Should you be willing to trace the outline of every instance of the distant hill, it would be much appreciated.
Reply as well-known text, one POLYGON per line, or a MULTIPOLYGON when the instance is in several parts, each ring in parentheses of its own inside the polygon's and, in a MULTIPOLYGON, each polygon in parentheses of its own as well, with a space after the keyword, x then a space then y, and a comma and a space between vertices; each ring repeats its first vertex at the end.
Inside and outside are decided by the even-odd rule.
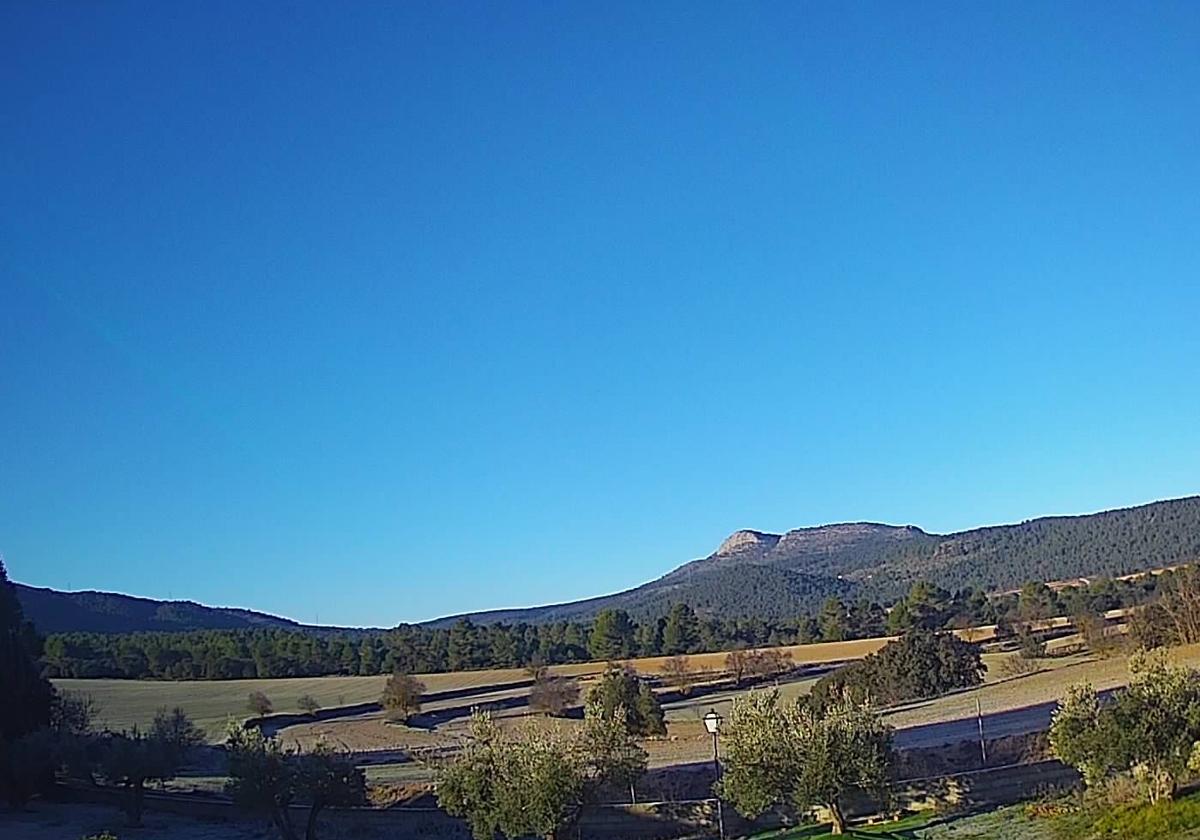
MULTIPOLYGON (((476 623, 585 621, 604 608, 621 608, 640 618, 662 615, 676 602, 686 602, 702 614, 729 617, 782 618, 815 611, 828 596, 893 600, 920 578, 951 589, 979 587, 989 591, 1012 589, 1027 581, 1120 575, 1200 560, 1200 496, 1087 515, 1051 517, 942 535, 928 533, 914 526, 854 523, 804 528, 778 534, 749 530, 736 531, 707 557, 688 562, 656 580, 622 592, 574 602, 467 614, 476 623)), ((26 614, 42 633, 73 631, 109 632, 257 628, 279 628, 324 633, 363 632, 345 628, 314 627, 250 610, 205 607, 189 601, 161 601, 100 592, 67 593, 18 585, 18 593, 26 614)), ((434 627, 449 624, 463 616, 451 616, 428 623, 434 627)))
MULTIPOLYGON (((623 609, 639 617, 662 613, 674 601, 686 602, 702 613, 729 617, 754 616, 781 618, 815 610, 830 595, 894 600, 918 579, 926 579, 950 589, 979 587, 989 591, 1019 587, 1024 582, 1107 575, 1112 576, 1200 560, 1200 496, 1087 515, 1049 517, 943 535, 930 534, 916 527, 863 523, 840 524, 798 529, 780 535, 744 529, 733 534, 711 555, 683 565, 660 578, 630 590, 588 600, 523 609, 501 610, 468 614, 474 622, 537 622, 586 619, 605 607, 623 609)), ((459 615, 430 622, 439 625, 455 621, 459 615)))
POLYGON ((287 619, 245 609, 208 607, 189 601, 162 601, 119 594, 92 591, 66 592, 14 584, 26 617, 32 620, 40 633, 73 632, 123 633, 127 632, 273 628, 328 633, 345 629, 309 626, 287 619))

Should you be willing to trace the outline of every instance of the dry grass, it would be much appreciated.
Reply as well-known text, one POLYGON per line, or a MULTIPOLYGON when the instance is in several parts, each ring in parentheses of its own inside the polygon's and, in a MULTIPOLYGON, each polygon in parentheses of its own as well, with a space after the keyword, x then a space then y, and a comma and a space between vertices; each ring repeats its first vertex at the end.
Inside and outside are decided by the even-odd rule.
MULTIPOLYGON (((244 719, 251 716, 245 705, 249 692, 262 691, 273 701, 275 712, 301 712, 297 704, 300 697, 311 694, 324 708, 377 702, 382 693, 385 676, 369 677, 333 677, 216 681, 55 680, 56 686, 67 692, 90 694, 100 705, 100 724, 117 729, 147 725, 158 708, 181 706, 212 738, 220 735, 230 719, 244 719)), ((498 699, 524 690, 487 692, 483 689, 529 679, 525 669, 511 668, 419 675, 430 693, 464 689, 481 689, 477 703, 498 699)), ((882 647, 889 639, 872 639, 782 648, 797 664, 834 662, 860 658, 882 647)), ((608 663, 591 662, 552 667, 554 673, 586 679, 602 673, 608 663)), ((692 669, 722 670, 726 652, 688 656, 692 669)), ((659 675, 668 656, 630 660, 628 664, 641 674, 659 675)), ((428 708, 440 708, 436 702, 428 708)))
MULTIPOLYGON (((172 682, 115 680, 57 680, 59 689, 92 695, 100 706, 100 723, 118 730, 149 723, 158 708, 180 706, 214 739, 219 738, 231 719, 242 720, 250 715, 245 702, 250 691, 263 691, 273 701, 276 712, 299 712, 298 699, 311 694, 323 708, 378 702, 386 678, 378 677, 331 677, 258 680, 172 682)), ((984 654, 984 661, 990 665, 986 685, 978 691, 989 711, 1055 700, 1067 682, 1090 679, 1101 688, 1122 683, 1126 671, 1123 657, 1097 662, 1078 656, 1044 661, 1042 672, 1006 682, 993 690, 990 685, 1001 682, 999 665, 1010 654, 984 654), (1065 667, 1070 673, 1056 673, 1065 667)), ((527 688, 491 688, 528 680, 525 669, 513 668, 420 675, 430 693, 477 688, 472 697, 428 702, 426 712, 501 701, 527 693, 527 688)), ((294 726, 294 737, 303 742, 322 737, 368 749, 394 745, 424 746, 425 738, 398 738, 396 727, 384 727, 377 721, 356 719, 294 726)), ((882 648, 892 637, 780 647, 798 665, 819 665, 859 659, 882 648)), ((668 704, 665 712, 673 734, 690 740, 701 716, 711 707, 725 713, 737 691, 727 690, 668 704)), ((894 717, 898 726, 964 716, 973 709, 975 692, 967 692, 894 717)), ((553 673, 588 680, 605 670, 607 663, 591 662, 552 667, 553 673)), ((696 654, 687 658, 692 670, 722 672, 727 653, 696 654)), ((786 699, 808 692, 817 678, 812 676, 781 683, 778 689, 786 699)), ((660 675, 668 656, 630 660, 627 664, 645 675, 660 675)), ((984 627, 958 632, 978 642, 993 637, 995 628, 984 627)), ((1051 650, 1074 644, 1072 638, 1052 641, 1051 650)))
MULTIPOLYGON (((1015 654, 996 654, 984 656, 990 667, 988 680, 978 688, 941 698, 918 707, 897 712, 889 716, 888 722, 897 728, 970 717, 975 714, 975 704, 977 697, 984 714, 1058 701, 1069 685, 1088 682, 1097 690, 1116 688, 1129 683, 1128 656, 1121 655, 1101 660, 1089 654, 1078 654, 1038 661, 1039 671, 1028 675, 1005 680, 994 675, 1001 660, 1015 654)), ((1178 665, 1200 666, 1200 644, 1171 649, 1168 657, 1178 665)))

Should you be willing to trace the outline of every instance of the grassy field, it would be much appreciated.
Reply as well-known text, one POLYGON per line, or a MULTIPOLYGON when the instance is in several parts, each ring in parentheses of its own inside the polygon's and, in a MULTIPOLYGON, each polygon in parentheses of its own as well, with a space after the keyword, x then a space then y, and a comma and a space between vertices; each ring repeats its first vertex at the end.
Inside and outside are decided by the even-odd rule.
MULTIPOLYGON (((212 738, 223 732, 229 720, 248 718, 247 697, 253 691, 263 691, 273 702, 276 713, 300 712, 297 702, 304 695, 312 695, 324 709, 379 701, 386 677, 372 677, 332 677, 218 681, 55 680, 60 690, 91 695, 100 706, 99 723, 117 730, 149 723, 158 708, 181 706, 212 738)), ((528 679, 525 669, 513 668, 420 675, 429 693, 466 689, 484 689, 528 679)), ((825 643, 784 648, 798 664, 820 664, 860 658, 882 647, 888 639, 872 639, 835 643, 825 643)), ((552 672, 586 679, 602 672, 607 663, 593 662, 555 666, 552 672)), ((693 669, 722 670, 726 652, 689 656, 693 669)), ((661 673, 666 656, 633 660, 628 663, 640 673, 653 675, 661 673)))
MULTIPOLYGON (((181 706, 214 740, 222 734, 230 719, 242 720, 250 716, 246 703, 249 692, 262 691, 273 701, 276 713, 298 712, 298 698, 311 694, 324 709, 377 702, 386 677, 285 678, 262 680, 168 682, 116 680, 57 680, 60 690, 91 695, 100 706, 99 723, 117 730, 149 723, 158 708, 181 706)), ((888 722, 898 727, 973 716, 977 697, 986 714, 1056 700, 1069 683, 1089 681, 1098 689, 1120 686, 1128 679, 1125 657, 1102 660, 1079 654, 1041 660, 1039 673, 1005 679, 1002 664, 1012 654, 984 654, 989 669, 984 686, 891 712, 888 722)), ((670 701, 664 706, 673 742, 654 746, 654 764, 703 759, 705 746, 700 718, 713 707, 725 715, 738 690, 730 689, 670 701)), ((473 696, 428 702, 426 712, 442 712, 479 703, 503 704, 528 692, 526 688, 502 688, 529 679, 524 670, 514 668, 421 675, 429 693, 475 689, 473 696)), ((377 721, 346 720, 307 724, 299 729, 362 749, 423 744, 422 733, 402 733, 377 721)), ((838 643, 826 643, 783 648, 800 665, 820 665, 862 658, 887 643, 886 637, 838 643)), ((809 692, 820 673, 780 682, 778 689, 785 700, 809 692)), ((606 668, 603 662, 556 666, 553 671, 587 680, 606 668)), ((723 667, 726 653, 689 656, 693 669, 719 672, 723 667)), ((629 664, 641 673, 660 674, 665 657, 632 660, 629 664)), ((1200 666, 1200 646, 1176 649, 1171 655, 1178 662, 1200 666)), ((1052 643, 1051 650, 1071 644, 1068 638, 1052 643)))
POLYGON ((324 708, 378 701, 384 684, 384 677, 325 677, 262 680, 169 682, 121 680, 54 680, 56 687, 65 692, 91 695, 99 706, 99 724, 120 730, 135 725, 144 726, 152 720, 157 709, 180 707, 212 737, 221 735, 230 719, 244 719, 252 715, 246 706, 249 692, 262 691, 273 701, 277 712, 298 712, 297 700, 306 694, 312 695, 324 708))

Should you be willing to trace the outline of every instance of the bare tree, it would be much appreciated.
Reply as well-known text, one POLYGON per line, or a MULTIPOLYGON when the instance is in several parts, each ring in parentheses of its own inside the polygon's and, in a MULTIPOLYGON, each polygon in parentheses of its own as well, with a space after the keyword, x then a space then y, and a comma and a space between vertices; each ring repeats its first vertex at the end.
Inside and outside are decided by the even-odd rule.
POLYGON ((747 668, 749 664, 750 656, 744 649, 736 649, 729 652, 725 659, 725 666, 726 670, 733 678, 736 685, 740 687, 746 674, 747 668))
POLYGON ((1176 644, 1191 644, 1200 642, 1200 566, 1193 565, 1183 567, 1174 571, 1169 575, 1165 575, 1161 587, 1163 592, 1158 604, 1160 611, 1165 617, 1170 636, 1176 644))
POLYGON ((681 695, 686 697, 690 694, 694 683, 694 677, 689 658, 681 654, 670 657, 663 663, 662 672, 664 680, 667 684, 677 688, 681 695))
POLYGON ((381 702, 387 714, 389 720, 407 722, 410 717, 420 711, 422 698, 425 691, 425 685, 414 677, 410 675, 395 673, 388 679, 381 702))
POLYGON ((260 716, 271 714, 273 710, 273 703, 263 691, 254 691, 249 694, 247 704, 249 710, 260 716))

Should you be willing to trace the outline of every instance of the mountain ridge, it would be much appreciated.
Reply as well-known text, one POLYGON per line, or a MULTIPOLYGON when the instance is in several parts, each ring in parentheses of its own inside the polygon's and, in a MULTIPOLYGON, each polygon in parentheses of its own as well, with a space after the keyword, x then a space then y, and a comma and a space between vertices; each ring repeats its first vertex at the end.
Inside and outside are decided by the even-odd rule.
POLYGON ((244 608, 206 606, 190 600, 163 600, 95 590, 63 591, 45 587, 36 587, 13 582, 25 615, 41 633, 72 632, 112 633, 244 629, 278 629, 320 633, 361 633, 366 629, 306 625, 294 620, 244 608))
POLYGON ((624 609, 641 618, 662 611, 662 604, 684 600, 699 611, 733 617, 783 618, 814 610, 830 595, 892 600, 921 577, 951 589, 978 587, 989 591, 1017 586, 1026 581, 1123 574, 1200 560, 1200 495, 1084 514, 1055 515, 943 534, 927 532, 916 526, 865 522, 840 523, 794 529, 781 534, 749 529, 735 531, 710 555, 687 562, 651 582, 598 598, 534 607, 474 612, 442 617, 425 624, 442 627, 464 617, 478 623, 528 621, 582 620, 607 607, 624 609))
MULTIPOLYGON (((454 614, 422 623, 428 626, 445 626, 466 617, 477 623, 585 621, 604 608, 624 609, 640 619, 664 614, 674 603, 685 602, 703 614, 730 617, 784 618, 815 611, 828 596, 893 600, 920 578, 951 589, 977 587, 990 591, 1013 588, 1027 581, 1125 574, 1200 560, 1200 495, 1086 514, 1056 515, 944 534, 929 533, 914 525, 853 522, 805 527, 779 534, 751 529, 734 530, 710 555, 688 561, 649 582, 618 592, 570 602, 454 614)), ((108 633, 171 630, 276 628, 326 634, 369 632, 372 628, 318 627, 248 609, 206 606, 187 601, 165 601, 94 591, 68 593, 17 584, 24 611, 42 633, 73 631, 108 633)))

